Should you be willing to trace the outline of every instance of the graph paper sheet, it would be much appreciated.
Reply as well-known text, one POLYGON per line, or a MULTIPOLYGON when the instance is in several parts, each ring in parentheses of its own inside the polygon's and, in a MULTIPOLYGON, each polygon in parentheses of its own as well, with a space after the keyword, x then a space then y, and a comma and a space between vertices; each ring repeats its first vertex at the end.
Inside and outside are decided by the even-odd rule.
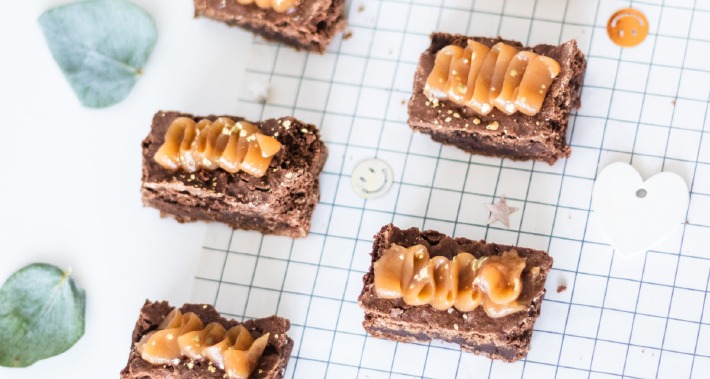
POLYGON ((321 199, 315 210, 310 237, 297 240, 229 229, 210 224, 194 286, 194 301, 212 303, 226 315, 240 319, 278 314, 291 320, 295 345, 286 378, 552 378, 623 377, 707 378, 710 374, 710 300, 707 295, 710 266, 710 121, 707 116, 710 91, 710 1, 675 0, 634 2, 601 0, 353 0, 348 3, 348 38, 335 40, 325 55, 309 54, 260 40, 256 40, 242 85, 240 113, 255 120, 292 114, 319 127, 330 152, 321 180, 321 199), (368 337, 362 328, 363 313, 356 303, 368 266, 373 234, 390 221, 400 227, 430 228, 451 235, 547 250, 555 260, 527 359, 511 364, 460 352, 457 346, 442 343, 404 344, 368 337), (406 108, 419 55, 429 44, 428 34, 436 30, 476 36, 503 36, 530 45, 575 39, 588 58, 581 108, 572 114, 568 136, 573 153, 553 166, 537 162, 517 162, 471 155, 431 141, 427 136, 412 133, 406 124, 406 108), (687 222, 660 246, 631 260, 618 257, 602 236, 590 208, 592 187, 598 171, 611 162, 630 162, 645 178, 664 170, 680 174, 692 190, 687 222), (386 161, 394 169, 395 183, 384 197, 366 200, 356 196, 349 183, 354 164, 371 156, 386 161), (630 6, 642 10, 650 21, 650 33, 643 45, 621 50, 606 35, 606 21, 618 9, 630 6), (489 213, 483 205, 503 195, 518 211, 512 215, 510 228, 486 224, 489 213), (268 84, 271 94, 264 105, 253 98, 268 84))

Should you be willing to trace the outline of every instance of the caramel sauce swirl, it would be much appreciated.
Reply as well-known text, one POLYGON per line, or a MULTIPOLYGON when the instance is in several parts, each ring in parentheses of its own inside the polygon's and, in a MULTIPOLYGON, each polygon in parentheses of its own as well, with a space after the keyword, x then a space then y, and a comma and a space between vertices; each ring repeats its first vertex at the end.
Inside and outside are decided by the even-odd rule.
POLYGON ((255 4, 262 9, 272 9, 278 13, 285 13, 290 11, 300 5, 301 0, 235 0, 240 4, 244 5, 255 4))
POLYGON ((461 252, 451 260, 441 256, 430 257, 428 250, 422 245, 417 245, 407 248, 394 244, 374 264, 374 283, 377 296, 384 299, 395 299, 402 298, 405 304, 416 306, 430 304, 434 309, 443 311, 453 307, 463 312, 471 312, 480 305, 489 317, 498 318, 523 310, 527 306, 518 300, 522 290, 521 274, 526 264, 524 258, 519 257, 515 250, 508 251, 499 256, 476 258, 469 253, 461 252))
POLYGON ((520 51, 513 47, 500 42, 490 48, 472 40, 468 40, 466 49, 455 45, 444 46, 436 55, 434 66, 426 81, 424 92, 429 99, 449 100, 459 105, 469 107, 481 115, 487 115, 494 107, 509 115, 520 112, 531 117, 539 112, 551 84, 561 70, 559 63, 553 59, 530 51, 520 51))
POLYGON ((281 149, 281 143, 273 137, 261 134, 256 126, 246 121, 236 122, 226 117, 220 117, 213 122, 207 119, 203 119, 196 123, 193 119, 185 117, 179 117, 172 122, 166 133, 164 143, 155 154, 154 158, 157 163, 166 169, 173 171, 180 169, 190 172, 194 172, 200 169, 213 170, 220 168, 230 173, 235 174, 241 170, 259 178, 265 174, 274 156, 281 149))
POLYGON ((240 325, 227 330, 219 323, 210 323, 205 328, 200 318, 194 313, 190 312, 183 314, 179 309, 174 309, 165 318, 159 326, 158 330, 145 335, 136 345, 136 349, 143 359, 153 364, 177 364, 185 357, 196 361, 207 360, 213 365, 225 371, 227 379, 247 379, 256 368, 261 357, 268 343, 269 333, 264 334, 255 340, 247 329, 240 325))

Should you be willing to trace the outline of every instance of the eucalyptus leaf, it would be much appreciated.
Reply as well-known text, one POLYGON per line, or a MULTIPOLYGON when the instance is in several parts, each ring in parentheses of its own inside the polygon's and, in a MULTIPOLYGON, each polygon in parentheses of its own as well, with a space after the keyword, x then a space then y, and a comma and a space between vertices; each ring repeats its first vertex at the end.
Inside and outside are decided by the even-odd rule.
POLYGON ((139 7, 123 0, 94 0, 74 3, 47 10, 39 19, 46 40, 55 59, 78 98, 85 106, 96 108, 106 107, 122 101, 130 92, 134 85, 156 43, 157 31, 153 18, 139 7))
POLYGON ((85 293, 83 289, 78 288, 69 274, 54 266, 42 263, 36 263, 27 266, 14 273, 0 288, 0 366, 13 367, 26 367, 40 360, 60 354, 72 347, 84 335, 85 317, 85 293))

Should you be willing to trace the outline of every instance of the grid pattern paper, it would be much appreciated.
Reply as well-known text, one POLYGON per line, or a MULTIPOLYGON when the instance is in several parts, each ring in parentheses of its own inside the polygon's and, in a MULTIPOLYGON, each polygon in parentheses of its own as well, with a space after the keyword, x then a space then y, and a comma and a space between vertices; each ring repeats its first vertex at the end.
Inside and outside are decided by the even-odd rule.
POLYGON ((710 0, 637 1, 587 0, 354 0, 348 2, 348 39, 336 39, 325 55, 309 54, 256 39, 244 79, 240 110, 250 120, 292 115, 319 126, 330 153, 321 180, 321 199, 315 211, 310 237, 295 240, 209 225, 192 299, 213 304, 226 315, 240 319, 277 314, 291 319, 294 348, 286 378, 589 378, 616 377, 707 378, 710 372, 710 302, 707 297, 710 268, 710 123, 708 119, 710 85, 710 0), (363 315, 356 302, 368 266, 373 234, 390 221, 400 227, 434 229, 450 235, 546 250, 556 259, 547 281, 547 293, 527 358, 512 365, 460 352, 457 346, 443 343, 404 344, 368 337, 361 326, 363 315), (412 133, 406 124, 406 108, 419 55, 429 44, 428 34, 436 30, 480 36, 502 36, 532 45, 576 39, 588 58, 581 108, 572 114, 568 136, 573 156, 552 166, 537 162, 517 162, 471 155, 431 141, 427 136, 412 133), (680 174, 692 190, 686 223, 656 249, 631 259, 617 257, 600 232, 590 211, 592 186, 599 169, 618 161, 631 163, 646 178, 662 170, 680 174), (372 157, 383 159, 395 170, 395 183, 385 197, 365 200, 354 195, 349 176, 356 162, 372 157), (606 20, 618 9, 630 6, 641 10, 650 21, 650 34, 642 45, 627 50, 614 46, 605 32, 606 20), (503 195, 518 211, 511 215, 511 226, 485 225, 489 214, 483 205, 503 195), (270 95, 265 104, 254 100, 251 90, 269 83, 270 95))

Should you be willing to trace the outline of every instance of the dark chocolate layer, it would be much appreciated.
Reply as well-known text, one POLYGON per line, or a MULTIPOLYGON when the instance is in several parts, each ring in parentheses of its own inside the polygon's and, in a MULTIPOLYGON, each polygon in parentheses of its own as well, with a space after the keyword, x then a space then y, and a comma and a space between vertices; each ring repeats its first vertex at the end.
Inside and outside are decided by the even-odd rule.
MULTIPOLYGON (((266 136, 278 134, 277 138, 282 144, 282 148, 273 159, 266 175, 259 179, 244 172, 231 174, 219 169, 213 171, 202 170, 192 174, 183 171, 171 172, 158 165, 153 158, 156 152, 163 143, 166 131, 177 117, 191 117, 198 121, 202 118, 176 112, 158 112, 154 117, 150 134, 143 142, 143 173, 142 198, 145 205, 159 209, 162 214, 173 215, 180 223, 198 220, 223 222, 236 229, 255 230, 265 233, 290 236, 294 238, 306 236, 310 228, 311 216, 319 198, 319 186, 318 177, 328 155, 325 145, 320 139, 318 130, 314 125, 306 124, 292 117, 254 122, 266 136)), ((236 121, 244 118, 227 116, 236 121)), ((209 116, 213 121, 217 116, 209 116)))
MULTIPOLYGON (((175 308, 165 302, 154 302, 146 301, 143 307, 132 336, 131 349, 127 365, 120 373, 121 379, 194 379, 203 378, 224 379, 224 371, 209 365, 202 361, 193 361, 185 358, 177 365, 154 365, 142 359, 135 348, 135 344, 146 334, 156 329, 167 314, 175 308)), ((290 328, 289 320, 275 316, 247 321, 242 324, 256 339, 266 333, 270 333, 269 342, 261 358, 257 367, 249 379, 279 379, 283 377, 293 346, 293 341, 285 334, 290 328)), ((211 305, 191 304, 186 304, 179 309, 184 313, 193 312, 198 315, 205 325, 214 322, 220 323, 227 329, 239 325, 239 321, 224 319, 211 305)))
POLYGON ((239 26, 254 32, 266 38, 284 43, 301 49, 323 53, 336 34, 344 29, 346 21, 344 14, 345 0, 302 0, 302 3, 290 12, 279 13, 269 9, 262 9, 254 4, 246 5, 239 4, 236 0, 194 0, 196 17, 202 16, 221 21, 233 26, 239 26))
POLYGON ((573 40, 558 46, 538 45, 531 48, 522 46, 519 42, 503 40, 498 38, 469 37, 444 33, 433 33, 431 45, 421 56, 414 80, 413 93, 408 106, 409 124, 414 130, 428 134, 436 141, 453 145, 473 154, 502 157, 517 160, 526 160, 533 159, 553 163, 560 158, 569 157, 571 150, 565 141, 570 109, 580 106, 580 93, 586 62, 583 54, 573 40), (452 44, 465 47, 469 38, 490 47, 501 41, 522 50, 531 50, 538 54, 550 57, 558 61, 561 66, 561 71, 550 87, 540 112, 532 117, 518 112, 512 115, 507 115, 495 108, 487 116, 480 116, 471 109, 448 101, 441 101, 437 104, 430 102, 423 92, 426 80, 434 65, 436 53, 445 46, 452 44), (487 126, 497 123, 497 128, 493 130, 487 126))
POLYGON ((467 252, 477 257, 499 255, 506 251, 513 249, 526 259, 526 266, 522 274, 523 290, 519 299, 530 304, 527 309, 501 318, 489 318, 480 306, 471 312, 461 312, 454 308, 447 311, 439 311, 429 306, 408 306, 400 299, 380 299, 375 293, 373 264, 363 279, 364 286, 358 300, 366 315, 363 325, 368 332, 375 336, 405 342, 425 342, 437 339, 461 345, 462 349, 506 361, 513 361, 523 358, 528 352, 533 325, 540 312, 540 308, 545 292, 544 284, 553 259, 544 251, 449 237, 435 231, 421 231, 415 228, 403 230, 390 224, 384 227, 375 237, 372 254, 372 264, 393 244, 408 247, 421 244, 427 247, 431 256, 444 256, 450 259, 460 252, 467 252))

